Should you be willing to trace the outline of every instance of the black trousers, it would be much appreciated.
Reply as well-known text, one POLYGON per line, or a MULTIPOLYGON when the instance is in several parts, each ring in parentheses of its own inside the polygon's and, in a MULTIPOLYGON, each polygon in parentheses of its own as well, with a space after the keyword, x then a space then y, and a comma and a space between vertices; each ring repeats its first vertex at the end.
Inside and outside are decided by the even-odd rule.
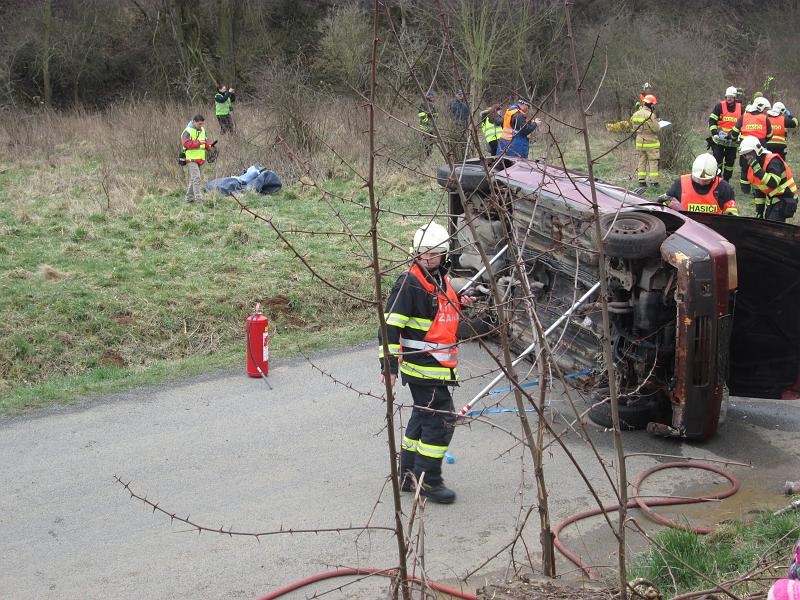
POLYGON ((442 460, 452 438, 456 419, 453 408, 453 402, 449 387, 445 385, 420 385, 408 383, 414 404, 411 416, 407 424, 402 446, 400 464, 402 476, 412 472, 418 480, 425 473, 423 483, 434 486, 441 485, 443 481, 441 470, 442 460))
POLYGON ((234 129, 234 125, 233 120, 231 114, 227 115, 217 115, 217 119, 220 126, 221 132, 223 134, 228 133, 232 133, 234 129))
POLYGON ((725 181, 729 181, 732 175, 736 158, 737 148, 734 146, 724 146, 713 142, 712 147, 712 152, 714 157, 722 172, 723 178, 725 181))
POLYGON ((490 156, 497 156, 498 154, 498 142, 499 138, 497 139, 487 143, 489 147, 490 152, 490 156))

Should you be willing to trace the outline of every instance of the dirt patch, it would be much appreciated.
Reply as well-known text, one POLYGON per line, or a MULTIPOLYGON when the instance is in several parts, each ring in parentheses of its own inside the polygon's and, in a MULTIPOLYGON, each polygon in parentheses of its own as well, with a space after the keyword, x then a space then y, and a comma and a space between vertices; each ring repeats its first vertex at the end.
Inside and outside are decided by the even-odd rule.
POLYGON ((112 350, 107 350, 101 355, 100 361, 103 365, 107 365, 119 367, 124 367, 126 364, 126 362, 121 355, 116 352, 112 350))
POLYGON ((523 580, 497 584, 491 584, 479 589, 477 593, 477 600, 613 600, 618 597, 618 592, 612 589, 597 587, 577 587, 547 580, 542 581, 536 580, 523 580))

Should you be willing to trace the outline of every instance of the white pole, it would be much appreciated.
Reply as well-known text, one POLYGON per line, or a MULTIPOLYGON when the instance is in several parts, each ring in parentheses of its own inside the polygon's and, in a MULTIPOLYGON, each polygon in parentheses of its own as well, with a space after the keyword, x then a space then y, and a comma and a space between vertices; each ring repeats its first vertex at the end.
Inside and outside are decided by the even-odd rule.
MULTIPOLYGON (((599 281, 582 296, 558 319, 543 333, 545 337, 551 333, 566 319, 573 314, 575 310, 579 307, 601 286, 599 281)), ((459 416, 464 416, 478 400, 487 395, 490 390, 505 376, 505 373, 500 373, 486 386, 467 404, 459 411, 459 416)), ((536 347, 535 341, 527 348, 512 362, 512 366, 515 366, 536 347)))

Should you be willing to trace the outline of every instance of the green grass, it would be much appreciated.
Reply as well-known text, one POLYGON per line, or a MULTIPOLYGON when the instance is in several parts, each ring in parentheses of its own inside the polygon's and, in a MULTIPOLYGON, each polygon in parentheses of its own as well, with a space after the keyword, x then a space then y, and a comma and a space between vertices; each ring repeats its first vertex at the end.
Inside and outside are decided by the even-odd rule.
MULTIPOLYGON (((135 199, 133 211, 111 212, 89 198, 91 186, 74 187, 61 194, 25 190, 31 171, 12 167, 0 170, 0 386, 0 411, 7 413, 74 401, 84 396, 242 364, 244 320, 258 301, 271 321, 274 357, 368 340, 374 336, 375 308, 344 296, 312 277, 268 226, 240 213, 235 201, 210 194, 202 205, 185 205, 181 188, 164 194, 154 190, 135 199)), ((357 232, 367 232, 369 211, 353 202, 324 198, 317 190, 294 185, 271 197, 247 196, 252 207, 283 229, 342 231, 336 212, 357 232)), ((340 235, 288 234, 288 238, 323 278, 369 301, 374 287, 368 259, 356 245, 340 235)), ((440 192, 419 184, 381 189, 383 207, 413 213, 430 210, 440 192)), ((405 242, 421 220, 386 216, 381 221, 381 235, 405 242)), ((356 182, 331 180, 324 185, 335 195, 361 202, 367 197, 356 182)), ((74 168, 91 172, 93 165, 81 163, 74 168)))
MULTIPOLYGON (((791 550, 800 535, 800 512, 791 512, 776 517, 769 513, 762 513, 747 521, 726 522, 711 534, 703 537, 691 532, 673 529, 662 530, 654 538, 663 549, 652 546, 649 551, 634 558, 629 568, 629 579, 641 577, 651 581, 665 597, 711 587, 706 580, 685 567, 684 562, 715 582, 730 581, 758 566, 774 562, 778 565, 775 570, 759 576, 760 581, 767 581, 784 576, 786 569, 791 561, 791 550)), ((764 588, 763 583, 757 582, 736 586, 734 590, 742 594, 764 588)))

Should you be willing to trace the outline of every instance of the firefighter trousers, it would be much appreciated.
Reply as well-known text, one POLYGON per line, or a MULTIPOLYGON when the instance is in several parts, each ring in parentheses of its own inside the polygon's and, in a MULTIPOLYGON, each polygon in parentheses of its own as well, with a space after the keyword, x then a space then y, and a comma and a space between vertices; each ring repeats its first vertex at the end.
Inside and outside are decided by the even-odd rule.
POLYGON ((724 181, 729 181, 731 178, 736 160, 737 148, 734 146, 724 146, 720 144, 714 143, 712 145, 712 153, 722 173, 724 181))
POLYGON ((454 413, 452 397, 448 385, 420 385, 408 383, 414 405, 411 416, 407 424, 402 444, 400 461, 401 477, 412 472, 418 481, 424 473, 423 484, 437 486, 443 484, 442 469, 442 462, 453 435, 456 418, 454 413))
POLYGON ((639 184, 646 185, 648 175, 651 184, 657 184, 659 179, 659 170, 660 148, 637 148, 638 160, 637 177, 639 184))

